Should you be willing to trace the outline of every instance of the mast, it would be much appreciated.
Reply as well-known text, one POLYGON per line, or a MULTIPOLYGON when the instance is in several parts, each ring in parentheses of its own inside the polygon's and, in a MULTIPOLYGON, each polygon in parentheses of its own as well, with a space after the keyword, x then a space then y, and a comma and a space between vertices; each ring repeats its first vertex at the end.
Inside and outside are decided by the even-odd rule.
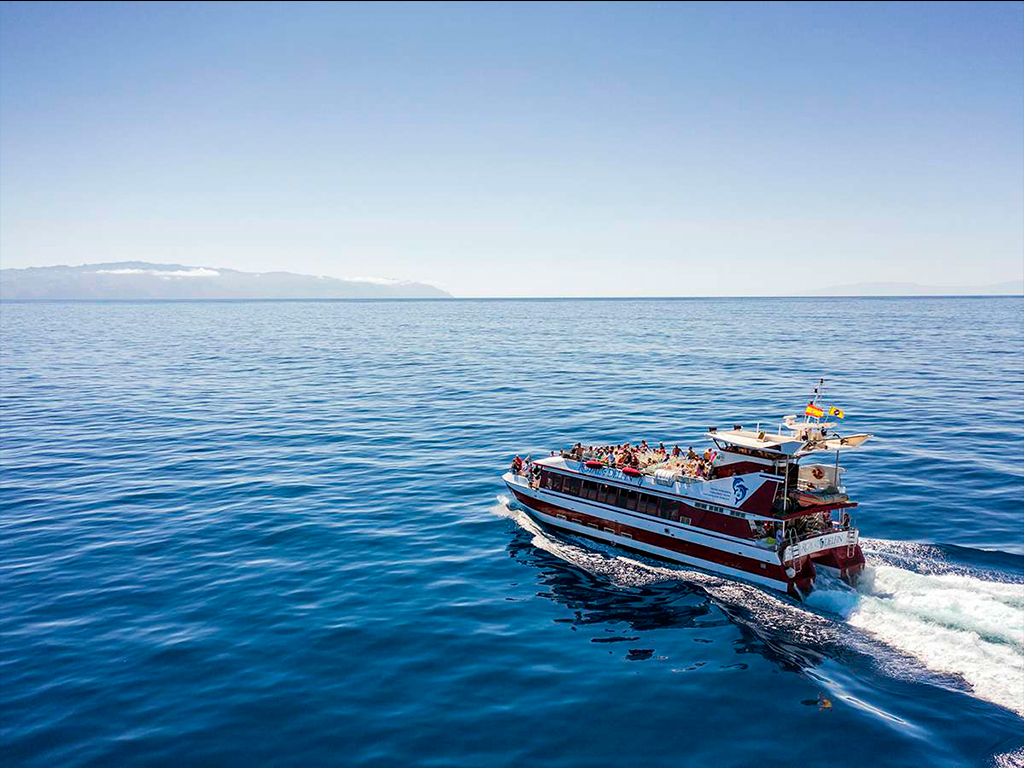
MULTIPOLYGON (((820 377, 818 386, 814 388, 814 396, 810 404, 817 406, 819 401, 823 395, 824 385, 824 379, 820 377)), ((805 412, 805 424, 811 423, 811 416, 805 412)), ((816 423, 820 423, 820 417, 814 417, 816 423)))

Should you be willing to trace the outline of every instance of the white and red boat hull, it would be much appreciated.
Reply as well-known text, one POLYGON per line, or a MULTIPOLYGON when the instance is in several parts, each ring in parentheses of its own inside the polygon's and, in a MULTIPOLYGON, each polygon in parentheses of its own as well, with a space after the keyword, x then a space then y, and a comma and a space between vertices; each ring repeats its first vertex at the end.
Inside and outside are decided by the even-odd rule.
MULTIPOLYGON (((711 527, 703 528, 672 520, 658 518, 531 485, 525 477, 507 472, 502 478, 518 502, 531 517, 552 528, 606 542, 647 555, 745 580, 799 597, 812 591, 816 573, 814 560, 835 567, 842 576, 852 576, 862 568, 863 559, 858 547, 848 555, 848 546, 815 549, 813 542, 803 545, 807 552, 783 561, 779 552, 749 539, 733 536, 711 527)), ((693 507, 695 516, 702 513, 693 507)))

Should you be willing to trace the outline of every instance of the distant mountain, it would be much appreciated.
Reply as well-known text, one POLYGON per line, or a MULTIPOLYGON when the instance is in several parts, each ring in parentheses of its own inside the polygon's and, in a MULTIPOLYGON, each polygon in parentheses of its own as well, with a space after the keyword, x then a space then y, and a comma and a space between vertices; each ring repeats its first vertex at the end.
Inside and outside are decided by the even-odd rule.
POLYGON ((867 282, 834 286, 801 292, 796 295, 809 296, 902 296, 925 295, 1015 295, 1024 294, 1024 279, 987 285, 963 286, 940 286, 895 282, 867 282))
POLYGON ((452 298, 447 292, 427 284, 386 279, 342 279, 282 272, 249 273, 229 269, 140 262, 117 262, 113 263, 16 269, 0 269, 0 299, 99 299, 114 300, 137 299, 289 299, 452 298))

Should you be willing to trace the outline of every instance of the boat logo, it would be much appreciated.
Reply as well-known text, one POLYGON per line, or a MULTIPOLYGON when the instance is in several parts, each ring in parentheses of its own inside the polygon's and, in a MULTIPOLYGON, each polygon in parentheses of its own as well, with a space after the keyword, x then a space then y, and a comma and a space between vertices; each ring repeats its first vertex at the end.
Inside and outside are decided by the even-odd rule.
POLYGON ((743 483, 741 478, 735 477, 732 485, 735 498, 737 504, 741 502, 746 496, 748 492, 747 488, 743 483))

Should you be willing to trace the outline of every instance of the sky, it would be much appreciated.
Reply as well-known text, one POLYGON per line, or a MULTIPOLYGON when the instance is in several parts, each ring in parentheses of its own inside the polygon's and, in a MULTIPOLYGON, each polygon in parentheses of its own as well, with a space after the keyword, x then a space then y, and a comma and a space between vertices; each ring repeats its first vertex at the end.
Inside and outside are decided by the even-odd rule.
POLYGON ((279 270, 344 277, 389 277, 433 283, 459 297, 773 295, 861 281, 907 281, 941 285, 982 284, 1024 278, 1024 7, 1023 3, 664 3, 288 4, 8 3, 0 4, 0 265, 5 268, 134 260, 259 271, 279 270))

